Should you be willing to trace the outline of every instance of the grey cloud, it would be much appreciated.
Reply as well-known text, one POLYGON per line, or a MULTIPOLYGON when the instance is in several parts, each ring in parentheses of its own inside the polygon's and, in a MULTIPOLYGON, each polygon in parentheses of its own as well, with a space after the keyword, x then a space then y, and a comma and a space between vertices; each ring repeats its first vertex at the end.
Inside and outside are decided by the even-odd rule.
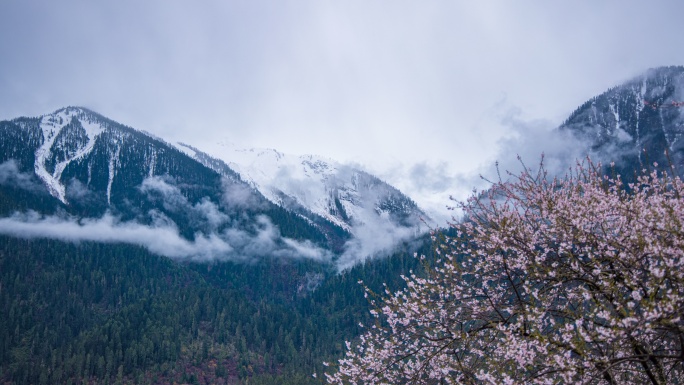
POLYGON ((420 208, 428 214, 431 220, 430 226, 445 227, 453 218, 453 212, 450 208, 456 204, 449 198, 453 197, 460 200, 464 199, 472 193, 473 189, 482 184, 477 172, 458 172, 452 163, 441 161, 436 163, 424 161, 412 165, 400 164, 393 167, 382 174, 383 178, 392 181, 394 185, 417 202, 420 208))
POLYGON ((16 214, 10 217, 0 219, 0 233, 23 238, 49 238, 72 242, 90 241, 112 243, 127 243, 142 246, 155 253, 174 258, 204 259, 230 255, 233 250, 229 244, 214 234, 206 236, 198 234, 193 241, 189 241, 179 236, 177 229, 171 226, 152 227, 130 222, 120 222, 114 217, 108 214, 98 219, 85 219, 80 221, 56 217, 42 217, 35 213, 29 213, 24 215, 16 214))
POLYGON ((286 253, 293 257, 302 257, 308 259, 324 260, 330 258, 330 254, 326 252, 321 252, 323 251, 308 240, 302 242, 287 238, 280 238, 287 247, 282 250, 286 250, 286 253))
POLYGON ((278 229, 273 225, 268 217, 263 215, 260 215, 256 217, 250 232, 240 229, 230 228, 223 233, 224 237, 229 243, 235 247, 236 253, 244 259, 255 256, 262 255, 269 255, 277 257, 313 259, 323 261, 328 261, 331 257, 329 253, 321 249, 307 241, 301 242, 288 238, 282 237, 278 229))
POLYGON ((93 192, 88 189, 89 188, 77 179, 73 178, 69 182, 66 186, 66 193, 67 201, 77 200, 82 202, 93 198, 93 192))
MULTIPOLYGON (((491 183, 500 180, 507 180, 513 176, 518 174, 525 168, 532 172, 537 171, 542 161, 545 169, 552 176, 562 176, 569 172, 580 161, 591 155, 589 143, 567 131, 558 130, 554 123, 546 120, 536 119, 529 120, 524 117, 521 109, 502 102, 491 113, 490 119, 497 122, 506 129, 507 135, 495 141, 496 152, 491 160, 480 165, 476 173, 461 174, 452 181, 462 184, 452 186, 453 196, 456 201, 463 201, 473 194, 478 193, 489 188, 491 183)), ((452 201, 450 205, 454 219, 458 220, 461 214, 457 208, 457 202, 452 201)))
POLYGON ((216 229, 223 224, 228 220, 228 216, 220 211, 217 205, 206 197, 192 207, 196 212, 200 214, 205 218, 211 229, 216 229))
POLYGON ((312 207, 320 203, 315 200, 321 197, 325 197, 328 193, 326 189, 334 188, 335 184, 335 180, 329 180, 324 183, 320 183, 306 176, 303 177, 293 169, 287 166, 279 169, 273 181, 273 185, 278 186, 283 186, 283 191, 278 190, 277 193, 281 194, 282 203, 287 207, 297 207, 300 204, 305 207, 312 207), (294 200, 287 194, 291 193, 303 201, 294 200), (295 201, 296 205, 292 206, 295 201))
POLYGON ((324 275, 320 273, 306 272, 302 280, 299 284, 297 290, 298 293, 305 293, 313 291, 319 287, 324 278, 324 275))
POLYGON ((389 256, 399 246, 404 242, 412 240, 419 234, 417 229, 398 226, 392 223, 386 218, 370 218, 366 217, 366 222, 360 225, 355 226, 352 233, 352 238, 346 242, 343 253, 336 262, 337 270, 343 270, 351 267, 365 260, 383 256, 389 256))
POLYGON ((384 192, 371 189, 362 189, 358 192, 362 194, 360 201, 366 203, 362 210, 356 211, 356 215, 352 220, 352 238, 345 243, 343 253, 336 262, 337 270, 343 270, 367 259, 390 255, 401 245, 416 239, 421 233, 428 230, 427 226, 422 226, 418 222, 411 227, 403 226, 395 222, 388 213, 376 210, 376 205, 384 192))
POLYGON ((414 165, 410 168, 409 175, 410 179, 415 187, 419 190, 442 191, 453 184, 452 178, 448 177, 449 170, 447 162, 442 162, 434 167, 429 166, 426 162, 421 162, 414 165))
POLYGON ((186 197, 182 195, 181 191, 177 186, 173 185, 173 181, 167 178, 159 176, 145 178, 139 188, 142 192, 147 194, 151 199, 161 198, 165 209, 172 211, 183 210, 190 206, 190 205, 186 197))
POLYGON ((279 169, 276 185, 286 185, 285 190, 294 192, 294 194, 306 201, 304 205, 314 205, 313 199, 324 196, 328 193, 325 189, 338 189, 338 193, 351 183, 355 183, 356 189, 347 198, 353 200, 357 209, 348 213, 351 224, 351 238, 344 245, 343 252, 335 262, 337 269, 343 270, 369 258, 389 255, 405 242, 412 240, 418 235, 427 230, 427 226, 415 222, 412 228, 395 222, 397 218, 392 218, 390 214, 379 210, 378 205, 386 196, 391 188, 383 185, 367 184, 365 180, 366 176, 360 173, 356 166, 337 164, 335 172, 326 176, 324 183, 320 183, 316 178, 301 175, 294 170, 286 167, 279 169))
POLYGON ((252 232, 231 228, 221 233, 214 232, 208 234, 196 233, 193 241, 181 237, 175 224, 162 214, 157 213, 152 225, 143 225, 136 222, 122 222, 109 213, 98 219, 78 219, 53 216, 45 217, 33 212, 23 214, 15 214, 10 217, 0 218, 0 233, 23 238, 48 238, 71 242, 89 241, 111 243, 125 243, 138 245, 147 248, 150 252, 176 259, 199 261, 222 260, 248 261, 265 257, 302 258, 326 261, 330 259, 328 253, 307 242, 300 242, 282 237, 266 217, 258 217, 252 232))
POLYGON ((222 202, 228 209, 233 210, 258 209, 265 208, 265 201, 261 199, 259 193, 247 185, 242 183, 237 183, 229 179, 225 178, 222 181, 222 190, 223 188, 222 202))
MULTIPOLYGON (((60 216, 42 216, 34 212, 22 214, 18 213, 6 218, 0 218, 0 234, 29 238, 49 238, 72 242, 90 241, 112 243, 127 243, 142 246, 152 252, 172 258, 197 261, 224 260, 248 261, 263 257, 290 258, 302 258, 326 261, 331 258, 327 252, 307 241, 303 242, 283 237, 267 216, 244 218, 239 228, 236 224, 226 227, 230 217, 207 197, 192 205, 172 180, 159 177, 151 177, 144 180, 139 189, 151 199, 160 199, 165 209, 171 212, 186 211, 201 224, 204 230, 196 232, 192 240, 182 237, 175 222, 160 210, 150 210, 147 214, 151 224, 146 225, 133 221, 123 222, 109 213, 100 218, 79 219, 60 216)), ((18 173, 14 162, 0 164, 0 183, 17 183, 31 186, 32 180, 25 174, 18 173)), ((90 193, 80 182, 73 180, 68 184, 71 197, 86 198, 90 193)), ((227 194, 234 198, 240 197, 240 205, 251 204, 251 195, 242 190, 228 189, 227 194)), ((237 200, 231 199, 234 206, 237 200)))
MULTIPOLYGON (((156 176, 144 180, 140 187, 141 191, 153 198, 162 200, 165 209, 172 211, 188 210, 209 224, 207 233, 196 233, 193 240, 188 240, 180 236, 175 223, 162 212, 154 209, 148 212, 152 225, 145 225, 135 222, 122 222, 111 214, 95 219, 78 219, 53 216, 43 217, 34 212, 19 214, 0 219, 0 233, 19 237, 30 238, 44 237, 73 242, 88 241, 115 243, 119 242, 140 245, 155 253, 178 259, 204 260, 221 259, 247 260, 262 256, 297 258, 308 258, 324 260, 329 257, 327 253, 309 242, 301 242, 283 237, 267 217, 258 216, 250 232, 236 228, 229 228, 221 232, 216 230, 230 219, 215 203, 206 198, 192 206, 173 182, 156 176)), ((33 190, 43 187, 29 174, 20 172, 15 161, 0 163, 0 184, 33 190)), ((70 199, 87 199, 92 193, 78 180, 72 179, 66 188, 70 199)), ((240 196, 240 201, 231 198, 232 205, 250 204, 251 191, 231 189, 226 193, 233 198, 240 196)))
MULTIPOLYGON (((394 219, 387 213, 380 212, 377 208, 379 203, 385 196, 387 187, 380 185, 367 186, 363 181, 363 177, 356 168, 348 165, 335 164, 336 171, 326 175, 323 183, 319 182, 318 177, 304 174, 291 167, 280 167, 273 185, 284 186, 283 190, 290 192, 303 200, 303 206, 312 206, 318 203, 313 201, 329 193, 326 189, 334 190, 348 185, 356 180, 357 187, 349 198, 354 200, 354 204, 359 209, 349 213, 351 224, 351 238, 344 246, 342 255, 335 262, 337 268, 342 270, 366 259, 390 254, 401 244, 412 239, 422 231, 427 230, 427 226, 406 227, 396 223, 394 219)), ((278 238, 271 235, 273 230, 270 223, 261 221, 260 226, 260 247, 268 246, 266 240, 278 238)), ((311 249, 310 245, 294 245, 291 240, 285 240, 286 244, 304 254, 311 249)), ((310 169, 310 173, 316 172, 310 169)))
POLYGON ((179 188, 168 182, 167 183, 168 178, 161 176, 152 176, 144 179, 140 186, 140 191, 147 193, 154 192, 158 192, 166 197, 172 197, 181 196, 179 188))
POLYGON ((492 154, 488 160, 475 165, 472 171, 464 172, 454 172, 452 166, 445 162, 435 163, 421 162, 411 166, 397 167, 391 170, 389 179, 400 180, 399 187, 420 202, 441 226, 461 215, 458 211, 452 209, 458 204, 454 200, 463 201, 475 192, 489 188, 491 182, 499 178, 508 179, 509 173, 518 174, 524 166, 536 171, 543 156, 545 169, 553 175, 563 175, 579 161, 589 156, 600 161, 598 155, 590 152, 590 143, 565 131, 560 131, 553 122, 539 119, 526 119, 521 109, 511 105, 504 101, 491 109, 485 123, 501 126, 507 135, 491 140, 492 154))
MULTIPOLYGON (((583 162, 589 157, 592 162, 606 164, 618 160, 623 156, 632 155, 638 151, 637 147, 630 145, 624 146, 625 143, 632 143, 631 135, 619 128, 616 133, 616 140, 605 145, 598 150, 592 149, 591 138, 577 135, 572 130, 560 130, 550 122, 541 120, 526 120, 521 117, 521 111, 517 108, 510 108, 501 115, 501 123, 510 129, 511 135, 501 139, 497 142, 498 148, 497 158, 499 170, 505 180, 507 173, 518 174, 524 166, 536 171, 543 156, 544 167, 549 174, 557 176, 562 176, 572 171, 578 162, 583 162)), ((482 169, 482 173, 487 179, 498 178, 496 166, 492 164, 482 169)))
MULTIPOLYGON (((197 217, 201 217, 201 223, 209 223, 209 231, 230 246, 230 257, 244 260, 267 255, 276 257, 299 258, 307 258, 325 260, 330 257, 327 253, 309 242, 302 242, 282 237, 278 229, 273 225, 268 217, 261 215, 251 218, 246 217, 243 212, 242 225, 230 227, 217 231, 230 220, 229 216, 220 209, 217 204, 206 198, 193 205, 183 196, 179 188, 170 180, 160 177, 149 177, 142 182, 140 189, 144 192, 162 199, 165 209, 172 211, 184 211, 193 213, 197 217)), ((254 190, 243 184, 235 183, 224 178, 222 186, 223 190, 222 201, 228 211, 260 208, 263 204, 254 190)), ((155 225, 168 226, 170 220, 161 213, 156 213, 155 225)))
MULTIPOLYGON (((520 173, 522 166, 535 168, 544 155, 544 166, 551 174, 560 175, 564 174, 579 161, 588 155, 589 143, 573 135, 569 132, 558 130, 552 122, 543 120, 527 120, 523 118, 521 110, 515 107, 507 107, 500 115, 502 126, 509 128, 510 135, 497 141, 498 151, 496 159, 502 172, 520 173), (523 164, 518 159, 522 160, 523 164)), ((494 165, 490 164, 481 174, 490 179, 498 177, 494 165)))
POLYGON ((36 180, 33 174, 20 172, 17 164, 15 160, 12 159, 0 164, 0 185, 11 186, 30 191, 45 191, 44 187, 36 180))
POLYGON ((210 229, 214 230, 218 228, 229 220, 229 216, 222 212, 216 204, 206 197, 194 204, 190 203, 178 187, 174 185, 172 180, 158 176, 145 178, 139 188, 142 192, 147 194, 152 199, 161 199, 163 203, 163 208, 172 212, 183 212, 191 214, 199 221, 208 224, 210 229))

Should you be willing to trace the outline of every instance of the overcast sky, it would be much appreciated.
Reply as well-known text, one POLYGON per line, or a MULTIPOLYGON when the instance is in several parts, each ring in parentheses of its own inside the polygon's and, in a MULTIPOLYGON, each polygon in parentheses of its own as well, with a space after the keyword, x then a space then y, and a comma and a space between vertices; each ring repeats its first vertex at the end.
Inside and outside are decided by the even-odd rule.
POLYGON ((245 147, 267 147, 294 154, 314 153, 345 162, 356 162, 424 201, 439 201, 449 192, 471 182, 468 178, 514 147, 500 139, 524 134, 523 126, 545 131, 557 125, 582 102, 655 66, 684 64, 684 1, 573 1, 343 0, 201 1, 179 0, 60 1, 2 0, 0 4, 0 119, 41 115, 67 105, 86 106, 112 119, 173 141, 180 140, 208 150, 214 142, 229 140, 245 147))

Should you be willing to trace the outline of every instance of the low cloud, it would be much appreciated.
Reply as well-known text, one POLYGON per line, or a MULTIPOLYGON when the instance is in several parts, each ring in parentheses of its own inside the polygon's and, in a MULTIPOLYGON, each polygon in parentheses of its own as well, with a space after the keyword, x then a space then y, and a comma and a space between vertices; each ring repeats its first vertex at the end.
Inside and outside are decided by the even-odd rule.
POLYGON ((504 133, 501 138, 491 143, 495 150, 490 159, 475 167, 471 167, 472 171, 460 172, 455 170, 455 166, 445 161, 437 162, 422 162, 408 166, 400 165, 382 175, 418 202, 440 226, 444 226, 460 216, 460 212, 454 209, 456 202, 452 198, 458 201, 463 201, 477 191, 485 190, 491 186, 490 181, 496 181, 500 176, 504 181, 509 177, 508 173, 517 174, 525 167, 536 171, 543 156, 545 169, 552 175, 563 175, 576 165, 577 160, 583 161, 588 155, 594 160, 601 161, 605 159, 590 152, 591 144, 567 131, 557 130, 557 125, 550 121, 544 120, 527 119, 519 108, 510 106, 505 100, 492 108, 481 124, 501 127, 500 131, 504 133))
POLYGON ((405 242, 413 240, 419 235, 418 229, 414 228, 404 227, 395 225, 388 220, 377 219, 371 222, 356 226, 353 229, 352 238, 346 242, 343 253, 335 263, 339 271, 344 270, 353 266, 365 260, 383 256, 388 256, 397 250, 397 247, 405 242))
POLYGON ((183 195, 178 187, 174 185, 173 181, 170 178, 159 176, 145 178, 139 188, 141 192, 147 194, 148 198, 152 200, 158 199, 161 200, 165 209, 173 212, 187 209, 191 206, 187 198, 183 195))
MULTIPOLYGON (((308 207, 329 209, 330 202, 326 199, 338 197, 345 208, 344 213, 339 219, 350 225, 347 229, 351 232, 351 238, 344 244, 342 253, 334 263, 339 270, 343 270, 369 258, 390 255, 402 243, 413 239, 422 231, 427 230, 427 226, 422 226, 416 217, 404 218, 396 217, 392 214, 378 210, 379 204, 388 199, 389 195, 397 193, 393 188, 377 183, 375 179, 366 175, 354 166, 323 162, 317 162, 315 158, 308 159, 301 157, 298 163, 282 165, 277 171, 270 185, 276 199, 280 198, 283 205, 295 210, 308 207), (398 223, 402 218, 407 223, 398 223)), ((292 240, 284 239, 284 243, 301 255, 306 255, 314 250, 308 242, 295 244, 292 240)), ((270 224, 261 222, 260 227, 261 235, 258 247, 268 246, 268 239, 276 239, 269 234, 273 230, 270 224)), ((233 237, 234 243, 240 241, 239 237, 233 237)), ((316 258, 313 253, 309 258, 316 258)))
POLYGON ((230 210, 236 211, 248 209, 261 209, 265 208, 265 201, 261 198, 259 193, 245 183, 241 183, 225 178, 222 181, 222 190, 223 188, 222 203, 230 210))
POLYGON ((89 241, 111 243, 126 243, 142 246, 154 253, 174 258, 204 259, 230 255, 234 250, 231 246, 215 234, 206 236, 198 234, 193 242, 179 236, 178 230, 172 226, 155 227, 142 225, 134 222, 119 222, 117 218, 107 214, 98 219, 87 219, 79 220, 55 217, 42 217, 34 212, 26 214, 16 214, 10 217, 0 219, 0 233, 23 238, 47 238, 73 242, 89 241))
MULTIPOLYGON (((319 198, 326 196, 326 184, 319 181, 319 177, 313 171, 309 170, 314 176, 304 172, 301 166, 283 165, 279 169, 272 182, 272 186, 277 186, 286 196, 294 196, 298 198, 298 203, 306 207, 311 207, 316 205, 319 198)), ((334 174, 332 179, 327 181, 329 186, 327 187, 332 187, 335 183, 334 174)))
POLYGON ((37 181, 32 173, 22 173, 19 169, 17 163, 13 158, 0 164, 0 185, 19 188, 24 190, 36 192, 39 191, 46 191, 42 184, 37 181))
MULTIPOLYGON (((46 216, 34 212, 16 213, 9 217, 0 218, 0 234, 30 239, 37 238, 55 239, 67 242, 90 242, 123 243, 141 246, 153 253, 179 260, 200 261, 229 260, 247 262, 265 257, 310 259, 328 263, 333 261, 333 254, 309 241, 301 241, 285 237, 267 215, 250 215, 243 210, 262 207, 264 203, 248 186, 225 180, 220 204, 206 197, 194 203, 190 202, 172 178, 155 176, 145 179, 139 187, 141 192, 159 208, 146 211, 145 219, 125 221, 109 212, 98 218, 77 218, 64 215, 46 216), (192 228, 199 229, 191 236, 183 235, 174 219, 176 213, 183 213, 182 218, 190 218, 192 228), (233 210, 240 213, 239 220, 230 217, 233 210)), ((384 192, 366 188, 361 188, 357 197, 361 201, 366 202, 366 206, 354 212, 352 238, 345 244, 343 253, 335 262, 335 266, 342 270, 366 259, 389 254, 395 251, 397 246, 413 239, 419 234, 419 227, 408 227, 397 224, 395 218, 391 218, 389 213, 379 212, 376 205, 384 192)), ((11 183, 31 186, 33 182, 29 174, 19 173, 14 162, 6 162, 0 166, 0 183, 11 183)), ((93 192, 75 178, 68 183, 67 188, 70 198, 85 200, 93 198, 93 192)), ((300 180, 300 188, 305 188, 305 180, 300 180)))
POLYGON ((218 228, 229 220, 229 216, 221 211, 216 203, 206 197, 194 204, 191 204, 178 187, 174 185, 172 180, 162 177, 157 176, 146 178, 139 188, 142 192, 147 194, 149 200, 161 200, 164 209, 170 212, 181 212, 188 214, 202 224, 206 224, 209 229, 214 230, 218 228))
POLYGON ((152 225, 145 225, 135 222, 123 222, 109 213, 98 219, 78 219, 53 216, 44 217, 34 212, 30 212, 0 219, 0 234, 30 239, 35 238, 47 238, 70 242, 82 242, 86 241, 110 243, 125 243, 141 246, 153 253, 176 259, 196 261, 231 260, 249 262, 257 258, 270 257, 305 258, 325 261, 330 259, 330 255, 325 251, 308 242, 301 242, 283 237, 266 216, 259 216, 251 228, 245 229, 230 228, 220 232, 204 233, 196 233, 192 241, 181 236, 175 224, 161 213, 150 212, 154 220, 152 225))
POLYGON ((85 185, 76 178, 72 178, 69 182, 66 187, 66 197, 68 201, 80 201, 80 202, 92 200, 94 196, 93 192, 85 185))
POLYGON ((277 227, 273 225, 270 219, 264 215, 258 215, 249 231, 233 228, 226 230, 223 234, 223 238, 235 248, 237 253, 243 258, 266 255, 277 257, 296 258, 304 258, 325 261, 330 259, 330 254, 307 241, 300 242, 293 239, 282 237, 277 227))
POLYGON ((423 232, 428 230, 427 225, 423 226, 418 222, 418 218, 412 218, 417 222, 410 226, 401 225, 388 213, 377 210, 376 205, 383 196, 382 192, 369 189, 359 191, 362 195, 360 201, 366 205, 356 212, 352 220, 352 238, 345 243, 343 252, 336 262, 339 271, 349 268, 358 263, 371 258, 389 255, 396 251, 399 246, 414 240, 423 232))
MULTIPOLYGON (((578 161, 588 156, 589 143, 582 140, 566 131, 558 130, 556 125, 552 121, 535 119, 525 119, 520 108, 502 105, 496 114, 496 118, 505 129, 508 134, 496 142, 497 152, 493 161, 482 166, 478 172, 487 180, 496 180, 500 177, 505 180, 509 173, 516 174, 520 173, 524 167, 534 170, 537 170, 543 155, 544 168, 552 175, 562 175, 569 171, 578 161)), ((480 182, 478 187, 487 188, 489 184, 480 182)))
POLYGON ((571 129, 560 129, 549 121, 524 119, 520 110, 516 108, 510 108, 500 115, 502 124, 510 130, 510 135, 498 141, 497 163, 487 165, 480 172, 486 178, 491 180, 498 178, 496 164, 503 180, 510 173, 519 174, 524 166, 536 172, 543 155, 543 162, 545 170, 552 176, 562 176, 572 171, 578 162, 583 162, 589 157, 592 162, 606 164, 619 161, 623 157, 637 154, 638 148, 632 144, 634 139, 620 127, 614 133, 614 138, 597 149, 592 148, 595 144, 590 136, 582 135, 571 129))
POLYGON ((142 192, 147 193, 157 192, 164 196, 168 197, 172 196, 181 195, 179 189, 171 183, 170 177, 160 176, 153 176, 144 179, 139 188, 142 192))
POLYGON ((421 162, 408 167, 397 166, 383 175, 386 179, 392 180, 399 189, 405 192, 419 204, 420 208, 426 212, 430 217, 434 226, 446 226, 453 218, 453 211, 449 209, 456 204, 449 198, 464 199, 470 195, 475 187, 482 185, 482 181, 476 171, 469 174, 453 172, 451 164, 444 162, 434 164, 427 162, 421 162))

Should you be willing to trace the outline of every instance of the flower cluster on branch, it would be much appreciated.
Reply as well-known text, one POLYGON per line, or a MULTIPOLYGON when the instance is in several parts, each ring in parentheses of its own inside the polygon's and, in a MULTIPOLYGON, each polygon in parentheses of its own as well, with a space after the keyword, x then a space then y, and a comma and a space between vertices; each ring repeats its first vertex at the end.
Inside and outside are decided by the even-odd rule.
POLYGON ((354 344, 347 343, 347 354, 325 374, 329 384, 684 384, 684 185, 680 179, 663 172, 643 173, 634 184, 624 185, 619 176, 613 179, 600 172, 601 167, 587 161, 562 178, 551 178, 541 163, 537 173, 527 169, 507 182, 497 181, 486 194, 477 195, 460 204, 466 219, 454 225, 457 235, 436 243, 441 257, 425 276, 405 276, 406 288, 372 301, 377 322, 354 344))

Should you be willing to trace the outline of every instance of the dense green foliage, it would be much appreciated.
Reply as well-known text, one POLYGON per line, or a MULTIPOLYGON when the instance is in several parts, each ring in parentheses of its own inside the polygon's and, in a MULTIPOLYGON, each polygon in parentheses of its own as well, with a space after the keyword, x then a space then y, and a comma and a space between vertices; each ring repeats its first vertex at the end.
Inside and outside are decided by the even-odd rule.
POLYGON ((358 323, 371 320, 359 280, 379 290, 388 276, 395 276, 420 267, 414 256, 403 253, 363 265, 341 274, 329 270, 330 266, 308 261, 262 259, 252 264, 219 263, 207 264, 181 264, 134 246, 88 243, 74 244, 48 240, 25 240, 1 237, 0 246, 0 380, 18 384, 80 383, 84 380, 100 383, 167 383, 171 382, 204 383, 295 384, 318 383, 310 374, 322 371, 321 361, 341 356, 344 341, 360 334, 358 323))

